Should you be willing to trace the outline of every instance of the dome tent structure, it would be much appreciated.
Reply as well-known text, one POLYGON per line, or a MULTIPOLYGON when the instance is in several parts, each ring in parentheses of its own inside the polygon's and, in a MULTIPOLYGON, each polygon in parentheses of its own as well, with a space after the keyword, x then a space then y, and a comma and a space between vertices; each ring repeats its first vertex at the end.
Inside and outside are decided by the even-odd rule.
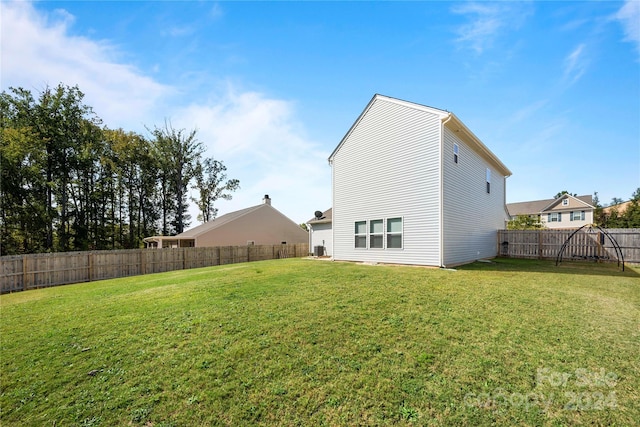
POLYGON ((598 229, 602 234, 601 239, 604 240, 604 235, 608 238, 612 245, 615 250, 618 266, 619 268, 622 262, 622 271, 624 271, 624 256, 622 250, 620 246, 614 237, 604 229, 599 226, 595 224, 586 224, 571 233, 568 238, 567 238, 558 252, 556 259, 556 266, 558 266, 562 261, 563 256, 565 251, 572 239, 577 233, 586 228, 586 232, 590 233, 594 232, 594 229, 598 229))

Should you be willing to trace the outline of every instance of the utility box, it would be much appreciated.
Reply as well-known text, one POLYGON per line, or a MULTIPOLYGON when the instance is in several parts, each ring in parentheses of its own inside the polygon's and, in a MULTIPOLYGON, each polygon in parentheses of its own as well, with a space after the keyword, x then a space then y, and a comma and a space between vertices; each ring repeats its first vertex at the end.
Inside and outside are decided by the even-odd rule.
POLYGON ((314 246, 314 255, 318 257, 323 256, 324 256, 324 246, 314 246))

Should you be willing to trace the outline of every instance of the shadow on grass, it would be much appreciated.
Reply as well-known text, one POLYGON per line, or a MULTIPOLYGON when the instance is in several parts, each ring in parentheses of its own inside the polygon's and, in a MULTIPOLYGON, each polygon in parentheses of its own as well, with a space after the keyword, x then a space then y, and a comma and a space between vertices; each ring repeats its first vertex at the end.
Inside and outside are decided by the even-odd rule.
POLYGON ((556 266, 555 261, 549 260, 540 260, 505 258, 496 258, 488 262, 476 262, 458 267, 459 270, 480 271, 508 271, 531 272, 544 272, 566 274, 595 275, 638 278, 640 270, 637 265, 631 266, 625 263, 625 269, 623 273, 621 263, 619 267, 616 263, 600 263, 585 261, 564 261, 556 266))

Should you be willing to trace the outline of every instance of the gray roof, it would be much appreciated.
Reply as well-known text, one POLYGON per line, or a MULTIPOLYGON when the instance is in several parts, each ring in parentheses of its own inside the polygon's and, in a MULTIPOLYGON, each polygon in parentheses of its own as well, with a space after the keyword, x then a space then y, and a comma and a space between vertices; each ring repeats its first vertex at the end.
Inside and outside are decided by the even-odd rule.
MULTIPOLYGON (((547 199, 514 203, 507 204, 508 211, 511 216, 524 215, 539 214, 555 202, 561 200, 566 195, 564 195, 556 199, 547 199)), ((591 195, 576 196, 575 198, 591 206, 593 202, 591 195)))
POLYGON ((307 221, 308 225, 309 224, 332 223, 332 208, 329 208, 329 209, 323 212, 323 214, 320 219, 319 219, 315 217, 307 221))

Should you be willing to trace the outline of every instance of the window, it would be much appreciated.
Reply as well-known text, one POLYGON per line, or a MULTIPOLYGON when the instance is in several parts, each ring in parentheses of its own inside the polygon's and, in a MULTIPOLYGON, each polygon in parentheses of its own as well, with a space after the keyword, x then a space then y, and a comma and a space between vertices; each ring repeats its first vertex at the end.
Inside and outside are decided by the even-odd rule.
POLYGON ((563 206, 567 206, 569 205, 569 201, 568 198, 566 198, 562 200, 562 204, 563 206))
POLYGON ((458 144, 454 143, 453 150, 453 155, 454 163, 458 164, 459 148, 458 144))
POLYGON ((403 218, 397 216, 396 218, 380 219, 365 221, 356 221, 354 229, 354 247, 362 249, 402 249, 403 245, 403 218))
POLYGON ((548 216, 548 222, 561 222, 561 214, 560 212, 556 212, 554 213, 549 213, 548 216))
POLYGON ((491 171, 488 167, 486 170, 486 192, 489 193, 490 193, 491 172, 491 171))
POLYGON ((388 218, 387 221, 387 248, 394 249, 398 249, 402 248, 402 218, 388 218))
POLYGON ((355 223, 355 248, 366 248, 367 233, 366 232, 366 221, 359 221, 355 223))
POLYGON ((370 223, 369 248, 384 248, 383 241, 383 220, 379 220, 371 220, 370 223))
POLYGON ((574 221, 585 220, 585 211, 571 211, 570 214, 570 221, 574 221))

